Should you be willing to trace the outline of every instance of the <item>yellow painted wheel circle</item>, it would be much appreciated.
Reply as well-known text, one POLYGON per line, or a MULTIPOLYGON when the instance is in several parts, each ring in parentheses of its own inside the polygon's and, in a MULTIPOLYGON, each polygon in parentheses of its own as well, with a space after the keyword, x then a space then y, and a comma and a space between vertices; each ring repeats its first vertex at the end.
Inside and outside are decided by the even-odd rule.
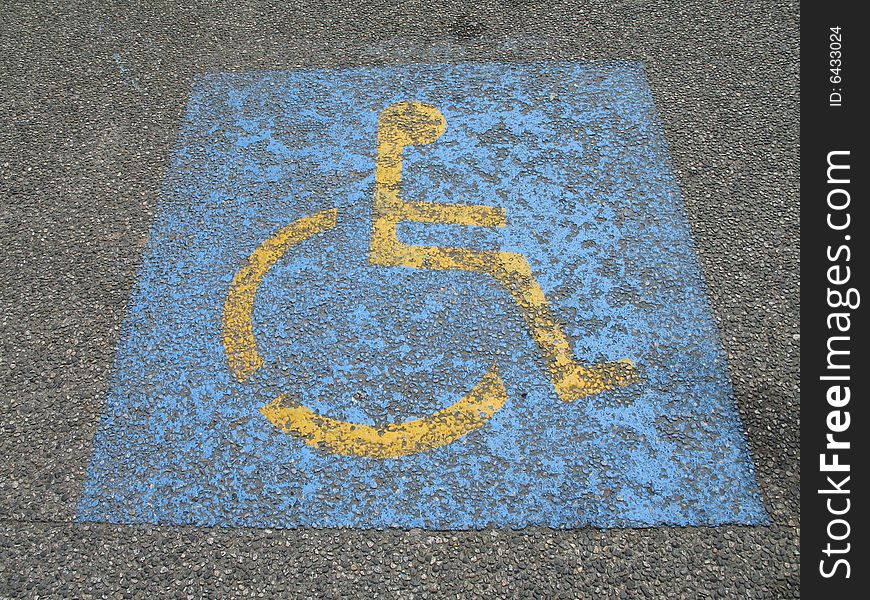
MULTIPOLYGON (((300 439, 308 445, 340 454, 379 459, 399 457, 444 446, 483 426, 506 402, 507 395, 496 365, 492 365, 471 391, 454 404, 425 417, 383 427, 348 422, 320 415, 286 395, 281 395, 261 408, 260 412, 277 428, 300 439)), ((337 209, 330 209, 301 218, 269 237, 254 251, 236 274, 225 299, 223 314, 223 343, 231 373, 243 383, 261 368, 264 363, 258 352, 253 332, 253 309, 258 286, 267 272, 288 250, 315 235, 333 228, 337 220, 337 209)))

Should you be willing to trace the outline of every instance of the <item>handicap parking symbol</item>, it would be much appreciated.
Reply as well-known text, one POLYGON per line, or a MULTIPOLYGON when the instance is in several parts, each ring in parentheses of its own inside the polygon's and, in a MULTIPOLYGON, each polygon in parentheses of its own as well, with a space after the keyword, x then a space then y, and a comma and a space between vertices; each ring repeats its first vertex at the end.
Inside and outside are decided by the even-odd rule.
POLYGON ((499 526, 606 527, 767 522, 690 233, 642 67, 632 62, 443 65, 211 75, 197 78, 173 155, 116 357, 110 389, 78 510, 79 520, 272 527, 430 527, 448 529, 499 526))
MULTIPOLYGON (((565 402, 633 382, 636 375, 630 360, 582 366, 571 356, 570 345, 552 313, 526 259, 519 253, 405 245, 397 239, 397 224, 402 221, 505 227, 505 212, 495 207, 403 201, 399 195, 403 147, 434 142, 445 129, 444 117, 436 108, 415 102, 399 102, 383 110, 378 120, 376 170, 369 263, 376 265, 444 270, 455 269, 490 275, 509 292, 525 318, 528 327, 546 361, 556 393, 565 402)), ((381 458, 400 456, 444 445, 483 425, 508 399, 495 364, 463 399, 425 418, 381 428, 324 417, 296 403, 287 408, 288 399, 282 395, 260 410, 272 423, 312 445, 351 455, 381 458)), ((230 367, 238 379, 244 381, 262 365, 253 332, 253 311, 256 288, 268 270, 286 251, 315 234, 331 229, 336 223, 336 208, 302 218, 275 234, 258 247, 235 277, 226 300, 224 314, 224 343, 230 367)))

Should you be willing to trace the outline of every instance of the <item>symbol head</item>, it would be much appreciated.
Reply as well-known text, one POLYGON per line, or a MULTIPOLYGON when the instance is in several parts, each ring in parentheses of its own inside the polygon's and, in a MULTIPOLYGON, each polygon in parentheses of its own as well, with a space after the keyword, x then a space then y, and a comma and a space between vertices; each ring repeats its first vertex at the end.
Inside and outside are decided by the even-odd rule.
POLYGON ((393 137, 395 142, 403 146, 408 145, 419 145, 432 143, 442 135, 446 128, 446 121, 442 114, 436 107, 416 101, 403 101, 392 104, 382 111, 379 117, 379 134, 388 138, 393 137))

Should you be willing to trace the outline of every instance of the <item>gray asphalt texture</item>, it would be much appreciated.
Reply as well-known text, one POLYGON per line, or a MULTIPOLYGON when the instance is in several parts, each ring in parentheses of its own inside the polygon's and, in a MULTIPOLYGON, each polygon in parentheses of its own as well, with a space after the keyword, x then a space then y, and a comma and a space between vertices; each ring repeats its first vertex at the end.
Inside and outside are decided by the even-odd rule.
POLYGON ((199 6, 146 8, 96 3, 5 3, 0 14, 0 215, 3 249, 0 271, 0 597, 152 598, 253 597, 785 598, 798 596, 799 472, 798 15, 797 3, 667 2, 340 3, 328 0, 313 4, 232 2, 199 6), (677 528, 557 531, 542 529, 467 532, 315 530, 244 530, 72 524, 74 512, 102 408, 119 331, 165 169, 193 76, 205 72, 469 61, 635 59, 643 61, 666 134, 727 356, 737 399, 772 525, 768 527, 677 528))

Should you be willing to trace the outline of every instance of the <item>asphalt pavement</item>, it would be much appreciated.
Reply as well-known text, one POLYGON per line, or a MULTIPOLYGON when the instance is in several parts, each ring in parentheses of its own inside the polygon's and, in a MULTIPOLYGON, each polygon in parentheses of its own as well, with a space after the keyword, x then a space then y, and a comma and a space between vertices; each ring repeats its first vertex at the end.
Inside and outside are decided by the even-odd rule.
MULTIPOLYGON (((325 3, 235 3, 151 7, 104 3, 6 3, 0 16, 0 218, 3 246, 0 269, 0 597, 153 598, 251 597, 798 598, 799 502, 799 388, 798 3, 652 2, 325 3), (436 65, 500 64, 583 60, 641 62, 686 214, 768 523, 675 526, 651 522, 621 527, 509 527, 510 519, 459 530, 446 526, 358 529, 309 527, 286 529, 265 519, 189 519, 170 517, 160 523, 101 523, 100 513, 83 523, 81 503, 112 384, 113 366, 149 243, 160 195, 178 149, 185 112, 197 79, 209 74, 436 65)), ((125 446, 102 444, 109 459, 125 446)))

